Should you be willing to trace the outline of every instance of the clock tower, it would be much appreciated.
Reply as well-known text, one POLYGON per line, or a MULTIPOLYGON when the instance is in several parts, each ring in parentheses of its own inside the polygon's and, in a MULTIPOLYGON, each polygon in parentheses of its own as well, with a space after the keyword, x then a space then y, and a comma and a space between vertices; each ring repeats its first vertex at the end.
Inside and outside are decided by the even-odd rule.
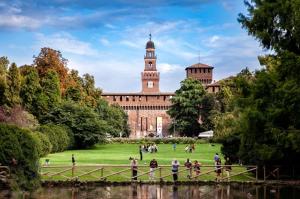
POLYGON ((144 59, 145 65, 144 70, 141 74, 142 86, 142 93, 159 93, 159 75, 160 75, 156 68, 156 60, 157 58, 155 54, 155 47, 154 43, 151 39, 151 33, 149 36, 149 40, 146 45, 146 56, 145 54, 144 59))

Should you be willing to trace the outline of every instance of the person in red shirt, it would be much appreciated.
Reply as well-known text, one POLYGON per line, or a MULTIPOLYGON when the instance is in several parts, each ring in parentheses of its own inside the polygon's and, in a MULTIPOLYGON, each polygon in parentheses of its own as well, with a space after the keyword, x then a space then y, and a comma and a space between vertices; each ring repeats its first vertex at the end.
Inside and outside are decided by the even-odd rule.
POLYGON ((187 169, 187 178, 189 178, 189 180, 192 176, 192 164, 188 158, 187 160, 184 165, 185 165, 185 166, 187 169))

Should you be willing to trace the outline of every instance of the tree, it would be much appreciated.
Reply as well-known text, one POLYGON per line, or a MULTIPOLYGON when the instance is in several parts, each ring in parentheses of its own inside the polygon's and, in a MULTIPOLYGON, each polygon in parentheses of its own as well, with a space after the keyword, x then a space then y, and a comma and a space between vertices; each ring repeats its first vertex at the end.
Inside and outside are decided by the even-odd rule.
POLYGON ((21 100, 20 99, 20 93, 21 83, 20 74, 16 64, 14 63, 12 63, 9 69, 7 79, 7 86, 6 93, 7 101, 8 105, 12 106, 18 104, 20 104, 21 100))
POLYGON ((101 119, 106 121, 108 125, 108 129, 107 133, 111 134, 112 136, 116 137, 120 136, 120 132, 123 136, 129 136, 130 132, 130 129, 128 125, 128 116, 120 106, 116 104, 114 104, 110 106, 107 101, 101 99, 97 101, 97 105, 95 108, 96 113, 98 114, 101 119))
POLYGON ((22 83, 21 85, 20 96, 22 100, 22 105, 27 109, 32 112, 35 112, 36 110, 36 106, 38 99, 38 97, 42 91, 39 78, 37 71, 34 67, 26 67, 26 73, 23 67, 22 69, 23 73, 22 83))
MULTIPOLYGON (((246 2, 248 9, 248 16, 241 14, 238 19, 247 30, 249 34, 257 38, 265 49, 274 49, 274 55, 268 55, 264 57, 260 57, 260 62, 265 68, 256 72, 252 81, 245 81, 245 79, 237 79, 236 86, 239 93, 234 99, 235 109, 238 114, 236 120, 235 134, 240 140, 240 144, 237 155, 247 164, 269 165, 276 164, 296 165, 300 163, 300 103, 300 80, 299 76, 300 68, 300 42, 299 29, 300 18, 299 11, 300 5, 298 1, 288 0, 277 0, 271 1, 253 0, 252 3, 246 2)), ((228 151, 224 145, 224 150, 228 151)))
POLYGON ((6 99, 5 94, 7 87, 7 70, 9 63, 9 61, 7 57, 0 57, 0 105, 4 105, 6 103, 6 99))
POLYGON ((38 56, 34 58, 34 65, 37 69, 38 72, 41 79, 47 74, 49 70, 55 71, 58 75, 60 84, 60 90, 63 95, 65 91, 65 90, 68 86, 68 80, 67 82, 68 72, 67 63, 67 59, 63 58, 61 52, 50 48, 42 48, 38 56))
POLYGON ((51 70, 49 70, 45 75, 41 82, 42 91, 48 99, 48 107, 51 108, 57 106, 60 101, 61 97, 60 92, 60 84, 58 76, 56 72, 51 70))
POLYGON ((248 15, 240 14, 239 15, 238 21, 242 24, 243 28, 247 29, 249 34, 253 36, 260 41, 263 47, 269 49, 274 49, 276 52, 287 51, 300 55, 300 17, 299 13, 300 7, 299 1, 291 0, 253 0, 249 1, 244 1, 248 9, 248 15))
POLYGON ((201 83, 197 80, 189 78, 182 81, 180 89, 175 91, 175 96, 171 100, 172 105, 171 106, 167 113, 176 121, 176 127, 179 132, 184 135, 191 136, 199 135, 198 134, 203 128, 199 123, 201 112, 203 100, 205 95, 205 91, 201 83))
POLYGON ((96 88, 95 87, 95 81, 93 76, 89 74, 84 74, 83 77, 83 84, 82 86, 86 95, 84 100, 87 105, 93 107, 95 107, 97 103, 97 100, 101 98, 101 95, 102 91, 100 89, 96 88))
POLYGON ((98 115, 94 111, 94 110, 88 107, 70 102, 65 102, 60 105, 53 107, 43 118, 43 123, 47 123, 60 124, 69 127, 72 132, 74 136, 75 142, 75 148, 87 148, 105 140, 105 133, 108 127, 106 121, 100 120, 98 115))

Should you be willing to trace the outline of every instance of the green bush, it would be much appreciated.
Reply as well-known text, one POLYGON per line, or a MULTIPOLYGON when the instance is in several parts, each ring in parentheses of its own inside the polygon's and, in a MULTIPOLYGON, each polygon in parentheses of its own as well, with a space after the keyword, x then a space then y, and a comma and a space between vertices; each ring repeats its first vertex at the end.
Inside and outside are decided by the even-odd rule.
POLYGON ((52 148, 51 152, 60 152, 65 150, 69 147, 70 143, 70 138, 69 138, 67 130, 62 126, 51 124, 46 124, 48 125, 44 125, 40 126, 38 130, 47 136, 52 146, 52 148))
POLYGON ((39 186, 40 180, 38 173, 38 163, 39 159, 37 149, 37 144, 34 138, 30 134, 32 133, 28 130, 22 129, 16 126, 0 123, 0 163, 5 166, 9 166, 11 171, 12 178, 12 182, 11 186, 16 188, 18 187, 22 189, 31 190, 39 186))
POLYGON ((166 144, 177 143, 180 144, 191 144, 196 143, 200 144, 201 143, 206 143, 210 141, 208 140, 199 139, 187 137, 175 137, 173 138, 142 138, 138 139, 128 138, 111 138, 109 141, 109 143, 134 144, 143 144, 147 143, 166 144))
POLYGON ((37 143, 37 149, 39 156, 39 157, 43 157, 49 154, 50 152, 51 154, 52 146, 52 145, 50 141, 49 140, 48 136, 40 132, 36 131, 37 132, 32 132, 31 134, 36 141, 37 143))

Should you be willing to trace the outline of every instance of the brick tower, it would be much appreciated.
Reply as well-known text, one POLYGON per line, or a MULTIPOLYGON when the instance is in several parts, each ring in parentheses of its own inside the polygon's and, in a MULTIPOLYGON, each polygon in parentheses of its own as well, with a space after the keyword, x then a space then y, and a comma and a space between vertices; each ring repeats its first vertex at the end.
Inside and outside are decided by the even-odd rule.
POLYGON ((144 59, 145 65, 144 70, 141 74, 142 86, 142 93, 159 93, 159 79, 160 81, 159 73, 157 70, 156 66, 156 62, 155 47, 154 43, 151 39, 151 33, 149 36, 149 40, 146 45, 146 56, 145 54, 144 59))

